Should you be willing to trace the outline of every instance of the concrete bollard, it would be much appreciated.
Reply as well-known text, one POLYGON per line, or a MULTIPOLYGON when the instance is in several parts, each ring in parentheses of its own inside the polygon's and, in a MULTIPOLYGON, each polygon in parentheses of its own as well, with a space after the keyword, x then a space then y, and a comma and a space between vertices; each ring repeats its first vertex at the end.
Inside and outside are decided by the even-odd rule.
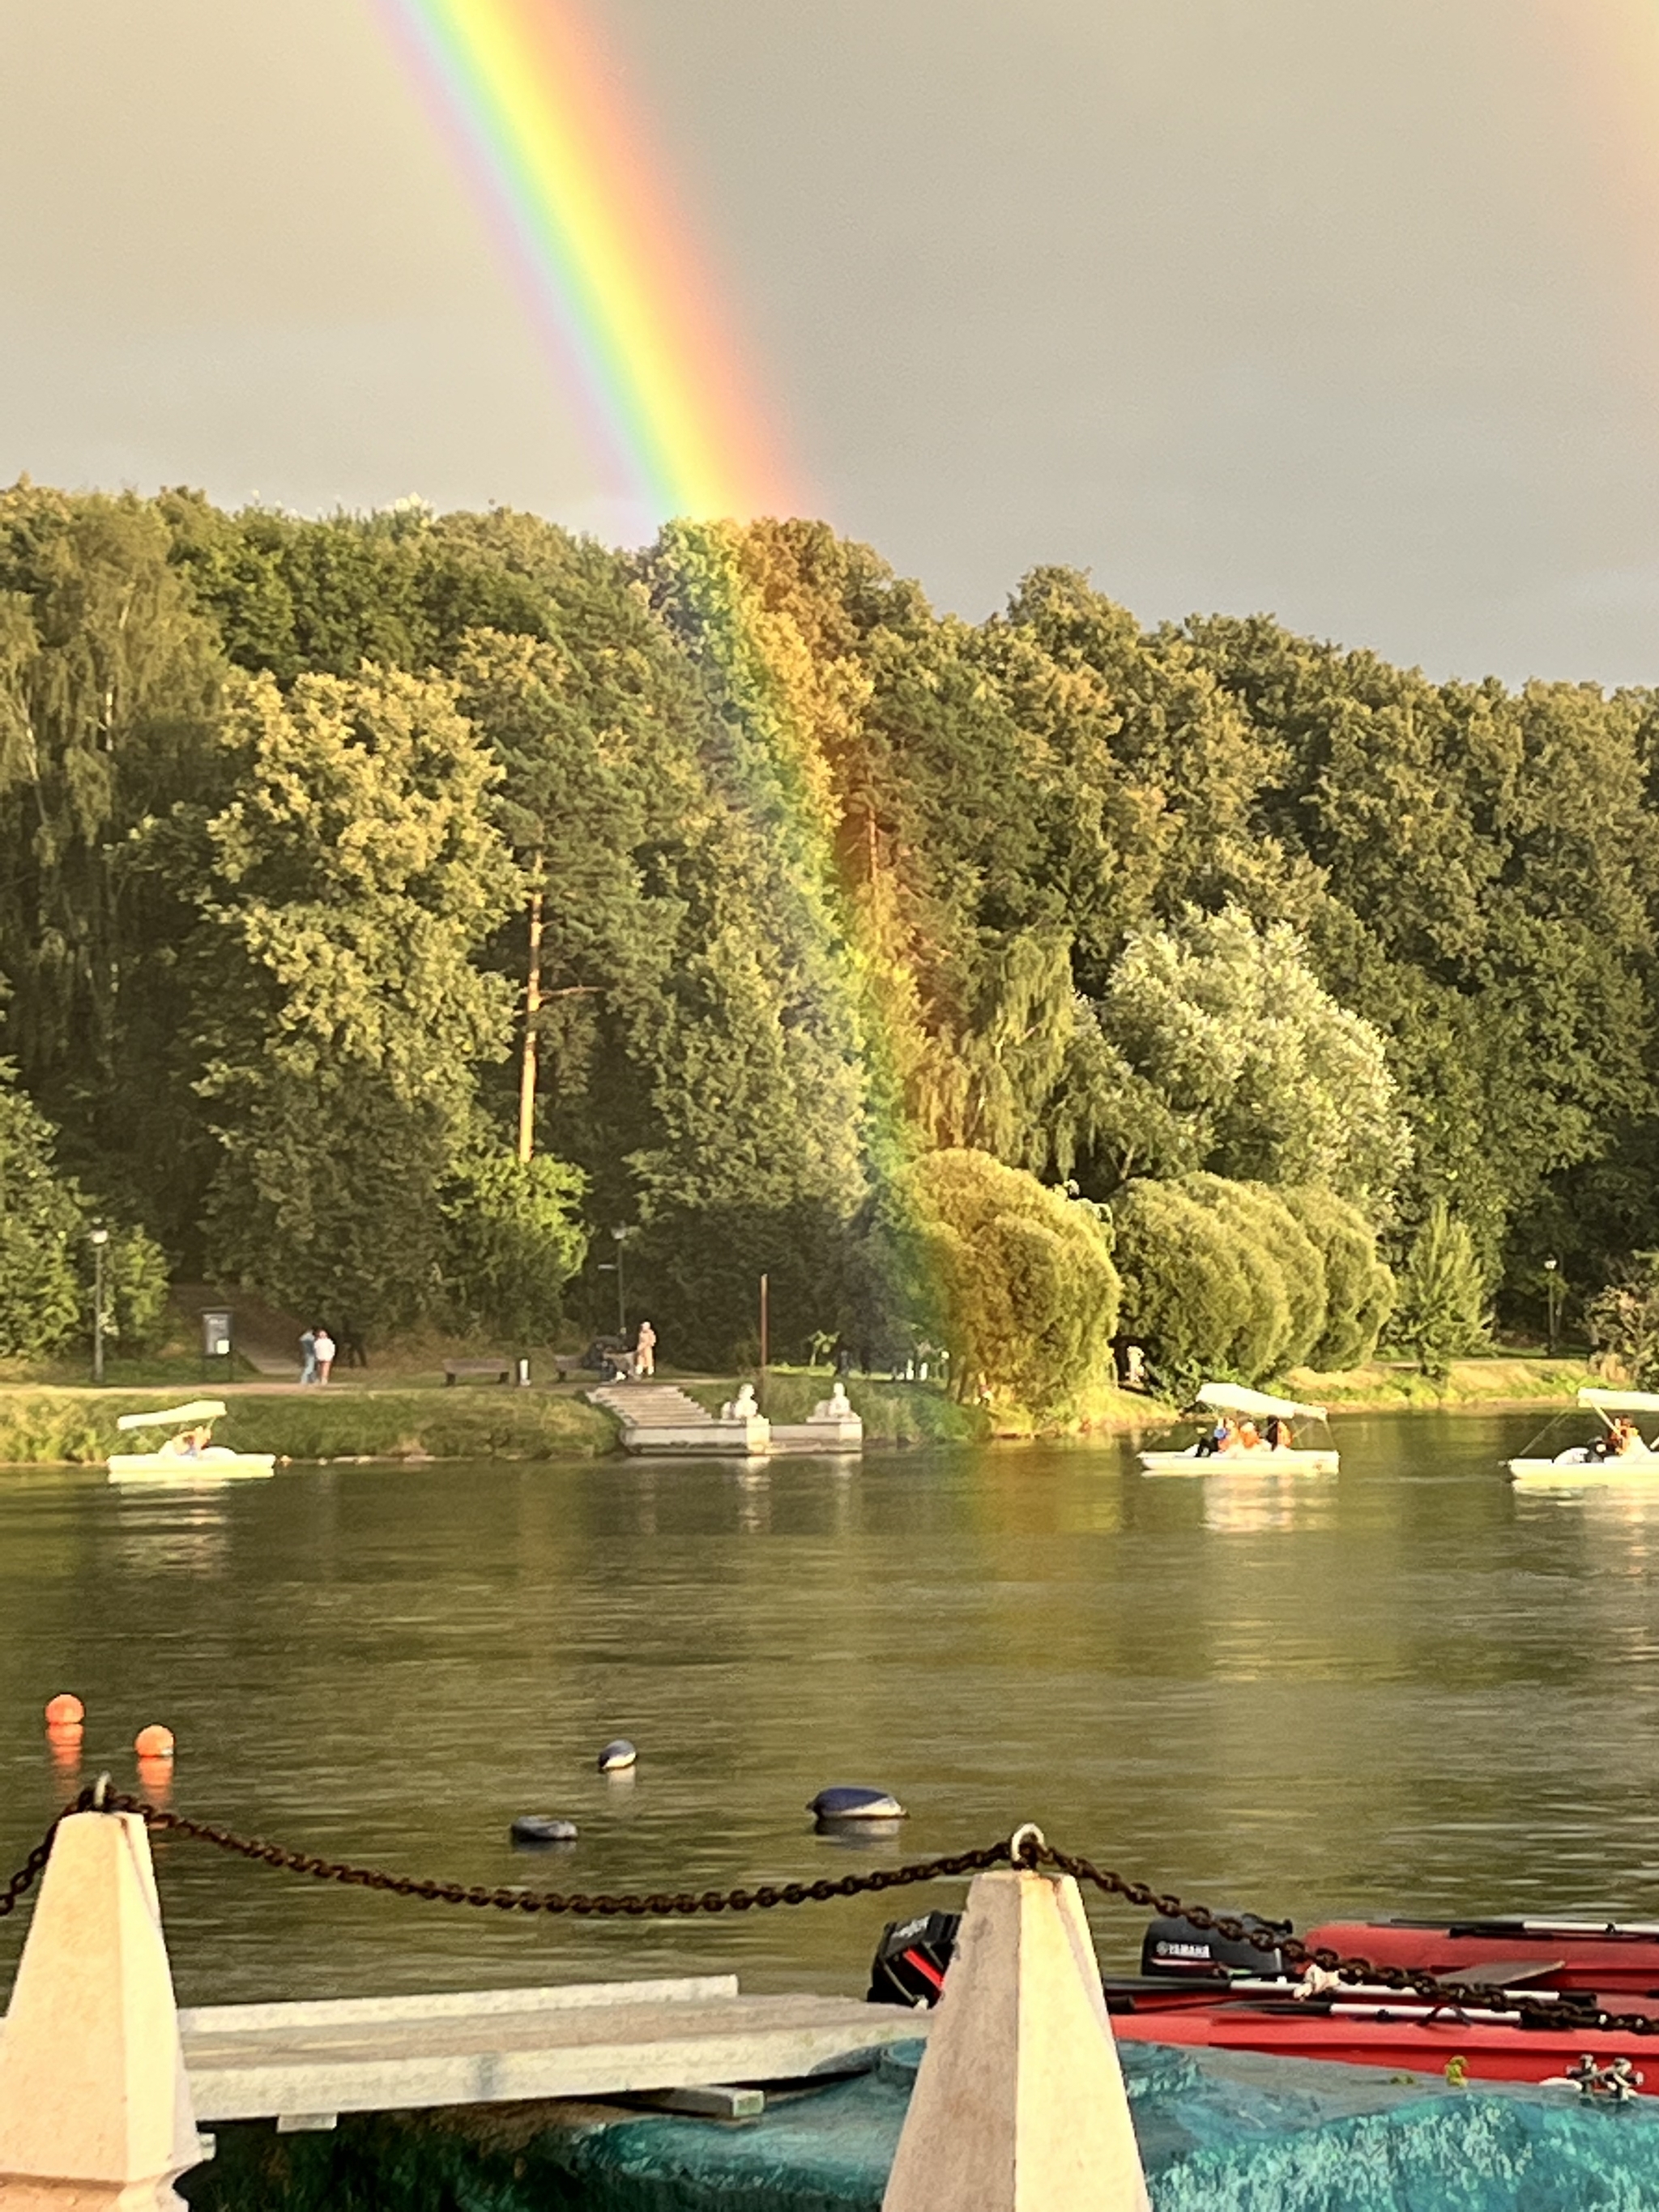
POLYGON ((144 1822, 137 1814, 92 1813, 68 1815, 57 1829, 0 2039, 0 2212, 184 2212, 172 2181, 209 2154, 197 2131, 144 1822))
POLYGON ((1148 2212, 1146 2186, 1090 1934, 1075 1881, 1028 1871, 997 1871, 975 1876, 884 2197, 882 2212, 1148 2212))

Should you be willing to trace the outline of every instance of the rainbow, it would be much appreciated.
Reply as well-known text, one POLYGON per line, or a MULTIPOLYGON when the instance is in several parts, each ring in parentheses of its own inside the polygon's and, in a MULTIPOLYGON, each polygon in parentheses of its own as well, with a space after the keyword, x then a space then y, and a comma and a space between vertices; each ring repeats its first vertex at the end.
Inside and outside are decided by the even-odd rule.
POLYGON ((708 519, 788 510, 785 475, 724 319, 713 307, 720 290, 671 190, 652 170, 646 135, 571 0, 374 0, 516 272, 527 310, 562 371, 574 367, 594 424, 625 477, 629 496, 658 523, 674 516, 708 519))
POLYGON ((751 823, 766 854, 777 945, 794 983, 793 1026, 843 1105, 841 1152, 820 1164, 826 1184, 887 1180, 905 1153, 894 1008, 904 994, 871 925, 869 891, 843 867, 836 847, 843 812, 817 724, 823 719, 810 658, 786 612, 769 607, 741 524, 794 506, 729 334, 708 304, 720 295, 665 185, 652 173, 640 121, 627 113, 573 0, 376 0, 464 167, 562 369, 574 363, 597 428, 627 477, 631 495, 661 528, 653 556, 667 616, 708 677, 730 736, 715 781, 751 823))

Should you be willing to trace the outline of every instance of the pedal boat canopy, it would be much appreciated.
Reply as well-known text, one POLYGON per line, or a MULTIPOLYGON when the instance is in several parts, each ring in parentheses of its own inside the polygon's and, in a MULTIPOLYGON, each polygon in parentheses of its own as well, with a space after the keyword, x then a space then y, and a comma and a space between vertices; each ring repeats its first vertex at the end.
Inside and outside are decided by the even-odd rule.
POLYGON ((225 1416, 228 1408, 222 1401, 194 1401, 170 1408, 121 1416, 116 1425, 118 1431, 127 1432, 149 1427, 169 1427, 176 1429, 210 1422, 225 1416))
MULTIPOLYGON (((1328 1417, 1325 1407, 1296 1402, 1225 1382, 1206 1382, 1198 1391, 1195 1403, 1206 1408, 1250 1417, 1325 1420, 1328 1417)), ((1659 1396, 1650 1401, 1659 1411, 1659 1396)))
POLYGON ((1577 1404, 1606 1413, 1659 1413, 1659 1393, 1609 1389, 1584 1385, 1577 1391, 1577 1404))

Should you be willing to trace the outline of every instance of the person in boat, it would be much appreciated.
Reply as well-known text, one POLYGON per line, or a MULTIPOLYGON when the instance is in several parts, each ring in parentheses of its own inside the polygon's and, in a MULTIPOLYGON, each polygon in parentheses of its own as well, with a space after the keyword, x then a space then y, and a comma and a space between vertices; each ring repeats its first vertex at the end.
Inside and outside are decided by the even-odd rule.
POLYGON ((1196 1450, 1197 1456, 1212 1456, 1237 1450, 1239 1443, 1237 1424, 1231 1415, 1224 1414, 1218 1417, 1212 1431, 1200 1440, 1196 1450))
POLYGON ((1248 1419, 1239 1424, 1237 1433, 1237 1449, 1245 1451, 1256 1451, 1262 1449, 1262 1440, 1255 1423, 1248 1419))
POLYGON ((1593 1456, 1601 1459, 1623 1456, 1639 1443, 1633 1419, 1622 1414, 1614 1419, 1592 1448, 1593 1456))
POLYGON ((182 1429, 177 1432, 162 1449, 161 1455, 182 1459, 199 1459, 204 1455, 211 1442, 211 1425, 202 1424, 182 1429))
POLYGON ((1294 1449, 1293 1434, 1289 1421, 1275 1415, 1269 1417, 1265 1428, 1265 1441, 1269 1449, 1287 1451, 1294 1449))

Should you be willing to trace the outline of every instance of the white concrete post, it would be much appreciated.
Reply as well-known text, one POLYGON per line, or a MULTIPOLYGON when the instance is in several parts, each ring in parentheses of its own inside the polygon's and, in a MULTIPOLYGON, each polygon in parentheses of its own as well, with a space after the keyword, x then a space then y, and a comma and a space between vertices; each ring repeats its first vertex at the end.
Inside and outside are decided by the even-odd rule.
POLYGON ((1091 1938, 1075 1881, 1028 1871, 1000 1871, 975 1876, 883 2201, 883 2212, 1148 2212, 1146 2187, 1091 1938))
POLYGON ((0 2212, 184 2212, 171 2182, 205 2155, 194 2118, 144 1822, 137 1814, 92 1813, 69 1815, 58 1826, 0 2038, 0 2212))

